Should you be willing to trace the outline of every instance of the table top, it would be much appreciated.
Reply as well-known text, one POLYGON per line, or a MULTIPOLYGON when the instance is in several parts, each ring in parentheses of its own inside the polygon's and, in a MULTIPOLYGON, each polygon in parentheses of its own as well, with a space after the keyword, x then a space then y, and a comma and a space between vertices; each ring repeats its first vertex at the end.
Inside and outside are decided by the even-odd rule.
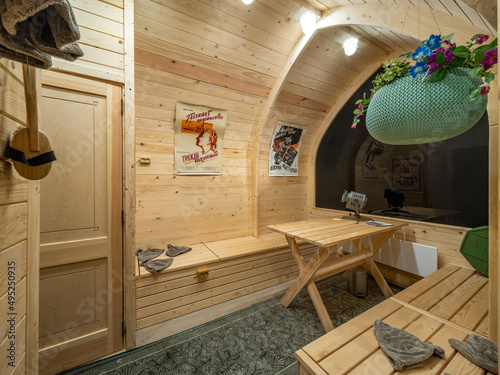
POLYGON ((407 223, 401 222, 383 221, 384 223, 393 224, 389 226, 379 226, 367 225, 365 221, 360 221, 356 224, 356 220, 344 219, 340 216, 335 217, 306 220, 285 223, 267 226, 270 229, 276 231, 290 237, 323 247, 329 247, 335 245, 339 245, 346 242, 382 233, 396 230, 407 225, 407 223))

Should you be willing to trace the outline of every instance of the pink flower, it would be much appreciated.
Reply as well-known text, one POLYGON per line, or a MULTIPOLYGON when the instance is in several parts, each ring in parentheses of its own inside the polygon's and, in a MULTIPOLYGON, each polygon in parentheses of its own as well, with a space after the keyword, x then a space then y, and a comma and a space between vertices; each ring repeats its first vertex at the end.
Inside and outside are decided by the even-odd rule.
POLYGON ((351 128, 356 129, 356 125, 354 122, 351 126, 351 128))
POLYGON ((490 85, 488 84, 482 84, 484 85, 480 85, 479 87, 481 90, 480 95, 485 95, 489 93, 490 89, 490 85))
POLYGON ((478 44, 478 45, 482 44, 488 40, 489 38, 489 36, 487 35, 479 35, 473 42, 473 44, 478 44))
POLYGON ((361 110, 363 109, 363 105, 361 102, 358 106, 358 109, 361 110))
POLYGON ((481 62, 480 64, 484 69, 484 71, 487 71, 493 65, 497 63, 497 47, 493 49, 487 50, 484 54, 484 58, 481 62))
POLYGON ((448 50, 453 46, 451 42, 447 40, 444 40, 441 45, 442 48, 446 50, 448 50))

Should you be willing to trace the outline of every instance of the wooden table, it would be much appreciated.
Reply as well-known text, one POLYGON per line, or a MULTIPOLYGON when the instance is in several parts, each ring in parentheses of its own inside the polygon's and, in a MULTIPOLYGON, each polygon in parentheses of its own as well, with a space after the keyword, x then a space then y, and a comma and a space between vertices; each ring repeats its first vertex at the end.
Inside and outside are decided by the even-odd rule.
POLYGON ((380 227, 368 225, 361 221, 357 224, 355 220, 344 219, 338 217, 300 221, 268 226, 272 230, 284 234, 289 245, 293 256, 299 270, 298 276, 282 298, 281 303, 287 308, 303 287, 307 288, 325 332, 329 332, 334 328, 328 313, 317 289, 315 283, 320 280, 359 265, 364 265, 371 273, 384 294, 388 298, 394 295, 372 258, 385 242, 389 240, 396 231, 408 223, 387 222, 394 225, 380 227), (320 247, 306 265, 296 240, 298 240, 317 245, 320 247), (345 243, 350 241, 352 242, 359 251, 327 261, 330 255, 345 243), (367 246, 362 245, 361 238, 372 236, 372 242, 367 246))

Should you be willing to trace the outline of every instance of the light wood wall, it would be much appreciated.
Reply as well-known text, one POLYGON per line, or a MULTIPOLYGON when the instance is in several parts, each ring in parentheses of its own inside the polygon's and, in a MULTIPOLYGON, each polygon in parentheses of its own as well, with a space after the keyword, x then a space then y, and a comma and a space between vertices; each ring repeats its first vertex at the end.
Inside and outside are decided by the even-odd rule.
POLYGON ((301 34, 297 21, 288 16, 300 7, 292 1, 272 2, 255 2, 250 9, 239 1, 222 0, 216 3, 208 1, 140 0, 135 2, 136 161, 145 156, 151 159, 150 165, 137 164, 136 203, 137 217, 136 244, 139 249, 169 244, 191 244, 248 235, 252 233, 251 184, 251 166, 250 153, 260 115, 267 97, 287 57, 301 34), (223 143, 223 176, 176 176, 173 165, 173 125, 176 100, 228 109, 228 121, 223 143))
POLYGON ((81 34, 80 45, 84 53, 83 57, 74 62, 70 62, 59 59, 53 59, 53 69, 59 70, 111 81, 124 82, 124 0, 70 0, 81 34))
POLYGON ((36 373, 37 365, 38 312, 37 307, 38 264, 36 246, 38 240, 37 221, 38 211, 35 207, 38 199, 38 185, 35 181, 29 183, 17 173, 12 164, 6 157, 6 149, 15 130, 26 125, 26 117, 22 71, 22 65, 2 59, 0 63, 1 96, 0 107, 0 221, 2 229, 0 235, 0 347, 2 354, 2 361, 0 361, 0 373, 7 374, 36 373))

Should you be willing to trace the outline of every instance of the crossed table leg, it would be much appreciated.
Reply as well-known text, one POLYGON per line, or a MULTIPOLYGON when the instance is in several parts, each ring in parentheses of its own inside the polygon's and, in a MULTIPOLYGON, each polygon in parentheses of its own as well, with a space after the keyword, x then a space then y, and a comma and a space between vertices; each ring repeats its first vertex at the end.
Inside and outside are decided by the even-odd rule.
POLYGON ((281 299, 282 306, 288 307, 303 287, 306 286, 325 332, 331 331, 334 327, 325 306, 317 289, 315 283, 325 278, 341 272, 358 265, 362 265, 366 266, 373 276, 386 298, 393 296, 393 293, 380 271, 371 257, 381 248, 381 246, 394 234, 395 230, 378 234, 369 246, 364 247, 360 239, 353 241, 358 250, 351 254, 329 261, 325 263, 329 256, 337 249, 339 245, 335 245, 330 247, 320 247, 307 264, 302 255, 299 247, 294 237, 286 236, 287 241, 299 270, 299 275, 281 299))

